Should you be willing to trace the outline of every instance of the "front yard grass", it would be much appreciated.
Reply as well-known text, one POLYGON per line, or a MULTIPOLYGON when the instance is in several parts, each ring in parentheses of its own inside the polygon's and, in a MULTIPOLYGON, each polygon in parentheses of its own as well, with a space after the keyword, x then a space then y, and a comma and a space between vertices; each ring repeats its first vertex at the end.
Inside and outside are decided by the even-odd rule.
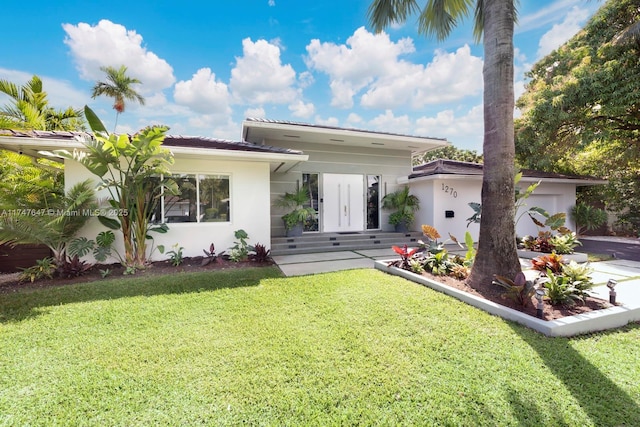
POLYGON ((0 295, 0 425, 320 425, 402 425, 573 426, 640 425, 640 325, 634 324, 615 331, 574 338, 548 338, 409 281, 374 270, 356 270, 283 279, 274 267, 132 279, 114 279, 79 285, 0 295))

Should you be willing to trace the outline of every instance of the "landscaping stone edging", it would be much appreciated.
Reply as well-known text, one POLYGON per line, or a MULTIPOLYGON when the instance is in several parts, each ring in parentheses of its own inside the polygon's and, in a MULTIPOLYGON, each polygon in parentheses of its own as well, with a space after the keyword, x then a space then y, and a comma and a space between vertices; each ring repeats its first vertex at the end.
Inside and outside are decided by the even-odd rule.
POLYGON ((547 336, 554 337, 562 336, 566 337, 621 327, 633 321, 640 321, 640 309, 630 309, 623 306, 617 306, 591 312, 548 321, 540 319, 467 293, 452 287, 406 270, 387 265, 394 260, 380 260, 375 262, 375 268, 381 271, 401 277, 454 297, 468 304, 504 319, 513 321, 535 330, 547 336))

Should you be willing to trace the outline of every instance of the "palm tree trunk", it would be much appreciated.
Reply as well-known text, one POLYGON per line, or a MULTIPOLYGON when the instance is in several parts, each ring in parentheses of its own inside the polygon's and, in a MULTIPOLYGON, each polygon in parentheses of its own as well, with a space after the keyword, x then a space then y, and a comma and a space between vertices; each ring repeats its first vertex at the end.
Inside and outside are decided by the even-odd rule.
POLYGON ((515 233, 515 196, 514 187, 515 165, 514 127, 513 118, 514 106, 513 71, 513 38, 515 9, 514 0, 483 0, 484 38, 484 124, 485 128, 483 145, 484 169, 481 198, 482 206, 478 250, 469 281, 472 286, 476 286, 489 284, 495 274, 513 278, 521 270, 514 239, 515 233))

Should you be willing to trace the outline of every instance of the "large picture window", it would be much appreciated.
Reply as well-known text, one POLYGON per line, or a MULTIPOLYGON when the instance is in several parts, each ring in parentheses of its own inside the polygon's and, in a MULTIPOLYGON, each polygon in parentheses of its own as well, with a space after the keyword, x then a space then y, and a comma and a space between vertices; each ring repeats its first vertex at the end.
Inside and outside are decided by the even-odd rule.
POLYGON ((230 180, 228 175, 175 174, 170 177, 176 182, 180 194, 176 195, 165 194, 162 198, 161 208, 162 214, 155 217, 161 217, 165 223, 221 222, 230 222, 230 180))

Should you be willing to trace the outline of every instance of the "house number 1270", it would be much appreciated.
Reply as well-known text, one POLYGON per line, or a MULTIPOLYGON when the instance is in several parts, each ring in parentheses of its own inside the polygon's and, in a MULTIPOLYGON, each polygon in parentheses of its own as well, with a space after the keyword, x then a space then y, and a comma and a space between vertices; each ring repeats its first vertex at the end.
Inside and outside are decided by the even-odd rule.
POLYGON ((449 185, 445 185, 443 182, 442 187, 442 191, 443 191, 453 197, 453 198, 457 198, 457 191, 452 187, 447 186, 449 185))

